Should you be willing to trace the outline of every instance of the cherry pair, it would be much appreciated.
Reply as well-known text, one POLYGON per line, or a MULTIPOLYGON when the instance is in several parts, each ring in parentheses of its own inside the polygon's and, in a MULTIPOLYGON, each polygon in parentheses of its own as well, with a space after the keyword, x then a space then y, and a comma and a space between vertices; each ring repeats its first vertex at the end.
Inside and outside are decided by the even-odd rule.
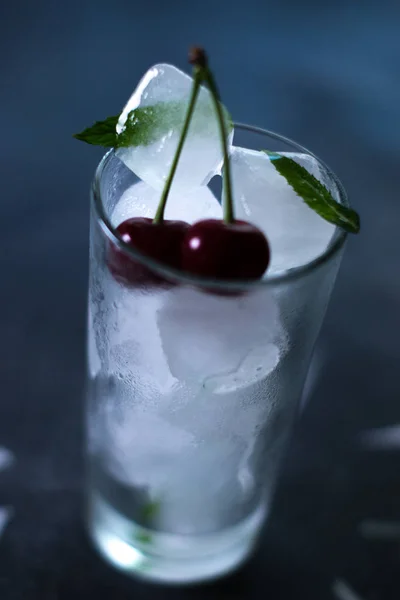
MULTIPOLYGON (((202 220, 191 226, 183 221, 164 220, 155 224, 151 219, 138 217, 126 220, 117 227, 118 234, 125 243, 152 259, 168 267, 193 275, 216 280, 234 280, 257 279, 263 275, 268 266, 270 253, 268 243, 263 233, 256 227, 244 221, 227 222, 215 219, 202 220)), ((109 267, 115 277, 126 284, 140 284, 158 280, 157 276, 125 253, 113 246, 109 255, 109 267)))
MULTIPOLYGON (((189 274, 215 280, 225 280, 258 279, 264 274, 269 262, 269 245, 263 233, 254 225, 235 219, 231 186, 230 161, 227 144, 227 134, 224 117, 217 87, 208 65, 207 56, 202 48, 192 48, 188 61, 193 65, 193 85, 184 122, 171 168, 163 190, 154 220, 143 218, 133 218, 123 222, 116 231, 124 242, 153 259, 165 265, 189 274), (207 84, 218 122, 224 161, 224 220, 210 219, 200 221, 191 226, 183 221, 172 221, 164 220, 164 213, 168 196, 191 120, 200 88, 202 83, 207 84)), ((110 253, 109 262, 110 269, 119 280, 132 284, 163 280, 113 246, 110 253)))

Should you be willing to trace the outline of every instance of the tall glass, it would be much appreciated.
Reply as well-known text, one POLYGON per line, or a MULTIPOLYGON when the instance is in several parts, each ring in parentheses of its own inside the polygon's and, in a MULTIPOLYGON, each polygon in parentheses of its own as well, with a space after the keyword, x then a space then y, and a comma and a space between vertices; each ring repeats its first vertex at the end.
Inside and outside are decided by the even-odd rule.
MULTIPOLYGON (((97 168, 92 190, 91 215, 88 357, 89 377, 87 416, 88 438, 88 521, 90 533, 98 549, 111 563, 127 572, 155 580, 178 582, 192 582, 219 576, 237 567, 252 551, 270 509, 282 454, 289 436, 313 350, 340 263, 346 234, 338 229, 325 253, 306 265, 269 276, 266 280, 240 284, 202 282, 163 267, 125 245, 117 238, 111 222, 113 211, 125 190, 137 179, 110 151, 97 168), (140 266, 148 274, 139 285, 127 285, 114 273, 115 258, 140 266)), ((234 143, 246 148, 311 153, 286 138, 259 129, 237 125, 234 143)), ((348 204, 342 187, 333 173, 321 163, 325 183, 339 202, 348 204)))

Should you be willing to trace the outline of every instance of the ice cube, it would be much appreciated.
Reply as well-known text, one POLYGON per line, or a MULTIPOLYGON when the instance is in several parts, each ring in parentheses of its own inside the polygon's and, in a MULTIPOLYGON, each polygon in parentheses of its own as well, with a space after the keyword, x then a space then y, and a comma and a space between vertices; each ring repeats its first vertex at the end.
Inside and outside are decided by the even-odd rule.
POLYGON ((217 394, 223 394, 241 390, 264 379, 278 364, 281 352, 278 345, 271 343, 266 343, 250 350, 248 354, 243 358, 239 365, 230 372, 209 377, 204 382, 204 387, 208 390, 212 391, 217 394))
MULTIPOLYGON (((129 113, 139 107, 144 109, 148 107, 149 114, 143 118, 138 113, 137 120, 139 128, 142 120, 143 143, 134 147, 121 148, 115 153, 138 177, 156 189, 161 190, 169 173, 184 120, 192 84, 192 78, 175 67, 167 64, 157 64, 144 75, 122 112, 117 127, 118 134, 122 131, 129 113)), ((185 192, 208 183, 212 176, 220 171, 222 163, 222 154, 218 126, 209 92, 203 86, 199 94, 189 130, 173 182, 173 191, 185 192)), ((233 135, 232 128, 227 119, 230 142, 233 135)))
POLYGON ((119 385, 125 388, 128 395, 133 394, 139 401, 140 395, 150 403, 153 396, 162 393, 168 393, 176 383, 176 379, 172 375, 162 348, 161 340, 157 324, 157 313, 163 305, 163 293, 141 293, 140 291, 122 290, 113 308, 114 317, 110 332, 109 371, 119 378, 119 385), (140 394, 141 387, 145 389, 146 393, 140 394))
POLYGON ((227 526, 233 522, 240 520, 246 509, 243 505, 245 498, 236 476, 242 450, 242 445, 236 441, 222 436, 218 438, 209 437, 202 440, 196 445, 189 445, 180 455, 175 458, 175 462, 168 475, 164 489, 160 488, 160 495, 163 499, 161 506, 161 514, 164 526, 185 534, 215 531, 218 527, 227 526))
POLYGON ((88 304, 88 323, 87 346, 87 362, 89 374, 93 380, 101 370, 101 361, 97 350, 96 343, 96 339, 95 332, 93 326, 93 318, 91 312, 91 301, 88 304))
POLYGON ((171 291, 157 315, 162 344, 172 375, 187 383, 202 382, 204 388, 219 393, 223 393, 250 385, 265 377, 277 365, 281 353, 285 350, 286 336, 281 326, 278 307, 270 290, 264 289, 241 296, 232 296, 224 297, 206 293, 190 288, 179 287, 171 291))
MULTIPOLYGON (((165 214, 165 219, 182 220, 192 223, 203 218, 222 218, 222 209, 220 204, 211 191, 207 186, 203 186, 182 195, 173 192, 169 195, 166 207, 165 214)), ((115 207, 111 219, 112 224, 115 228, 126 219, 136 217, 154 217, 160 200, 160 191, 155 190, 147 184, 143 182, 137 182, 126 190, 115 207)))
MULTIPOLYGON (((278 172, 266 153, 233 146, 231 153, 232 186, 237 218, 247 220, 259 226, 267 236, 271 247, 271 261, 268 273, 290 269, 305 264, 318 257, 328 247, 336 227, 327 222, 305 204, 278 172)), ((323 180, 323 170, 312 156, 298 153, 281 153, 294 159, 320 180, 323 180)))
POLYGON ((194 441, 193 435, 171 424, 165 419, 145 407, 130 405, 124 411, 123 418, 115 417, 111 414, 108 419, 109 435, 109 442, 107 446, 109 454, 108 467, 119 481, 132 485, 149 486, 157 490, 165 486, 175 468, 175 462, 194 441))
MULTIPOLYGON (((135 381, 135 385, 148 385, 148 392, 152 384, 154 392, 162 393, 172 388, 176 380, 172 376, 162 349, 157 323, 157 312, 163 305, 164 290, 160 288, 153 291, 137 288, 131 289, 120 285, 109 272, 102 273, 101 287, 98 291, 92 286, 90 297, 91 306, 89 315, 90 321, 89 330, 94 339, 89 339, 90 374, 95 377, 101 366, 101 372, 109 376, 113 376, 129 388, 128 381, 135 381)), ((131 382, 131 395, 136 392, 131 382)))

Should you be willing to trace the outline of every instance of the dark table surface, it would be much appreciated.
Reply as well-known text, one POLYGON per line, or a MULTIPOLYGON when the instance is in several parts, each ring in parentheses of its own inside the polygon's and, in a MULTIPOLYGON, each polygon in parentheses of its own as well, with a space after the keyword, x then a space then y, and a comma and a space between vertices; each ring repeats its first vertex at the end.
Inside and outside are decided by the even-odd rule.
POLYGON ((53 600, 99 598, 229 598, 334 599, 334 589, 345 600, 354 600, 339 584, 344 579, 367 600, 399 598, 399 543, 385 539, 367 543, 360 533, 360 523, 367 519, 400 521, 400 434, 369 437, 362 432, 400 424, 399 342, 400 324, 400 243, 399 154, 400 148, 399 5, 394 2, 292 1, 277 3, 260 0, 221 2, 147 2, 72 0, 68 2, 16 0, 0 4, 0 109, 3 143, 0 149, 1 194, 0 311, 1 352, 0 445, 14 452, 16 463, 0 473, 0 506, 13 508, 13 515, 0 540, 0 600, 53 600), (154 62, 171 62, 184 69, 187 46, 202 42, 210 53, 222 93, 235 119, 276 130, 312 148, 339 174, 362 218, 362 234, 350 241, 319 342, 313 380, 286 459, 272 515, 257 555, 242 571, 219 583, 191 588, 156 587, 129 579, 104 564, 90 547, 82 526, 84 353, 88 236, 88 186, 101 150, 75 142, 70 135, 95 120, 117 112, 143 72, 154 62))

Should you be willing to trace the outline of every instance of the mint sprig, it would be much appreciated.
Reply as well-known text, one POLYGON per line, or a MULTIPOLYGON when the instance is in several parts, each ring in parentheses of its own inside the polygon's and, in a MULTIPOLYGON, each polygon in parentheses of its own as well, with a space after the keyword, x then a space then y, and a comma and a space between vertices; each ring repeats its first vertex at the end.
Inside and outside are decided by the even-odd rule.
POLYGON ((110 148, 115 146, 117 138, 116 126, 118 121, 119 116, 111 116, 104 120, 95 122, 93 125, 85 129, 81 132, 73 135, 74 138, 92 145, 97 145, 110 148))
POLYGON ((359 216, 356 211, 339 203, 335 200, 330 192, 317 178, 311 174, 306 169, 291 158, 267 150, 263 150, 270 158, 272 163, 278 172, 285 178, 287 182, 293 189, 304 201, 307 205, 328 222, 338 226, 350 233, 358 233, 360 229, 360 221, 359 216))
MULTIPOLYGON (((180 130, 187 108, 187 100, 156 103, 152 105, 136 108, 129 113, 122 132, 117 135, 116 128, 119 116, 112 116, 103 121, 98 121, 81 132, 72 136, 77 139, 93 145, 99 145, 105 147, 120 148, 146 146, 158 140, 172 130, 180 130)), ((213 107, 206 103, 199 103, 196 112, 196 117, 192 120, 193 133, 199 133, 207 130, 207 124, 214 119, 213 107)), ((233 128, 233 124, 227 109, 223 107, 224 115, 230 132, 233 128)))
POLYGON ((160 511, 161 507, 161 500, 156 500, 154 501, 150 501, 145 504, 142 508, 141 513, 141 519, 146 522, 152 521, 153 519, 157 517, 160 511))

